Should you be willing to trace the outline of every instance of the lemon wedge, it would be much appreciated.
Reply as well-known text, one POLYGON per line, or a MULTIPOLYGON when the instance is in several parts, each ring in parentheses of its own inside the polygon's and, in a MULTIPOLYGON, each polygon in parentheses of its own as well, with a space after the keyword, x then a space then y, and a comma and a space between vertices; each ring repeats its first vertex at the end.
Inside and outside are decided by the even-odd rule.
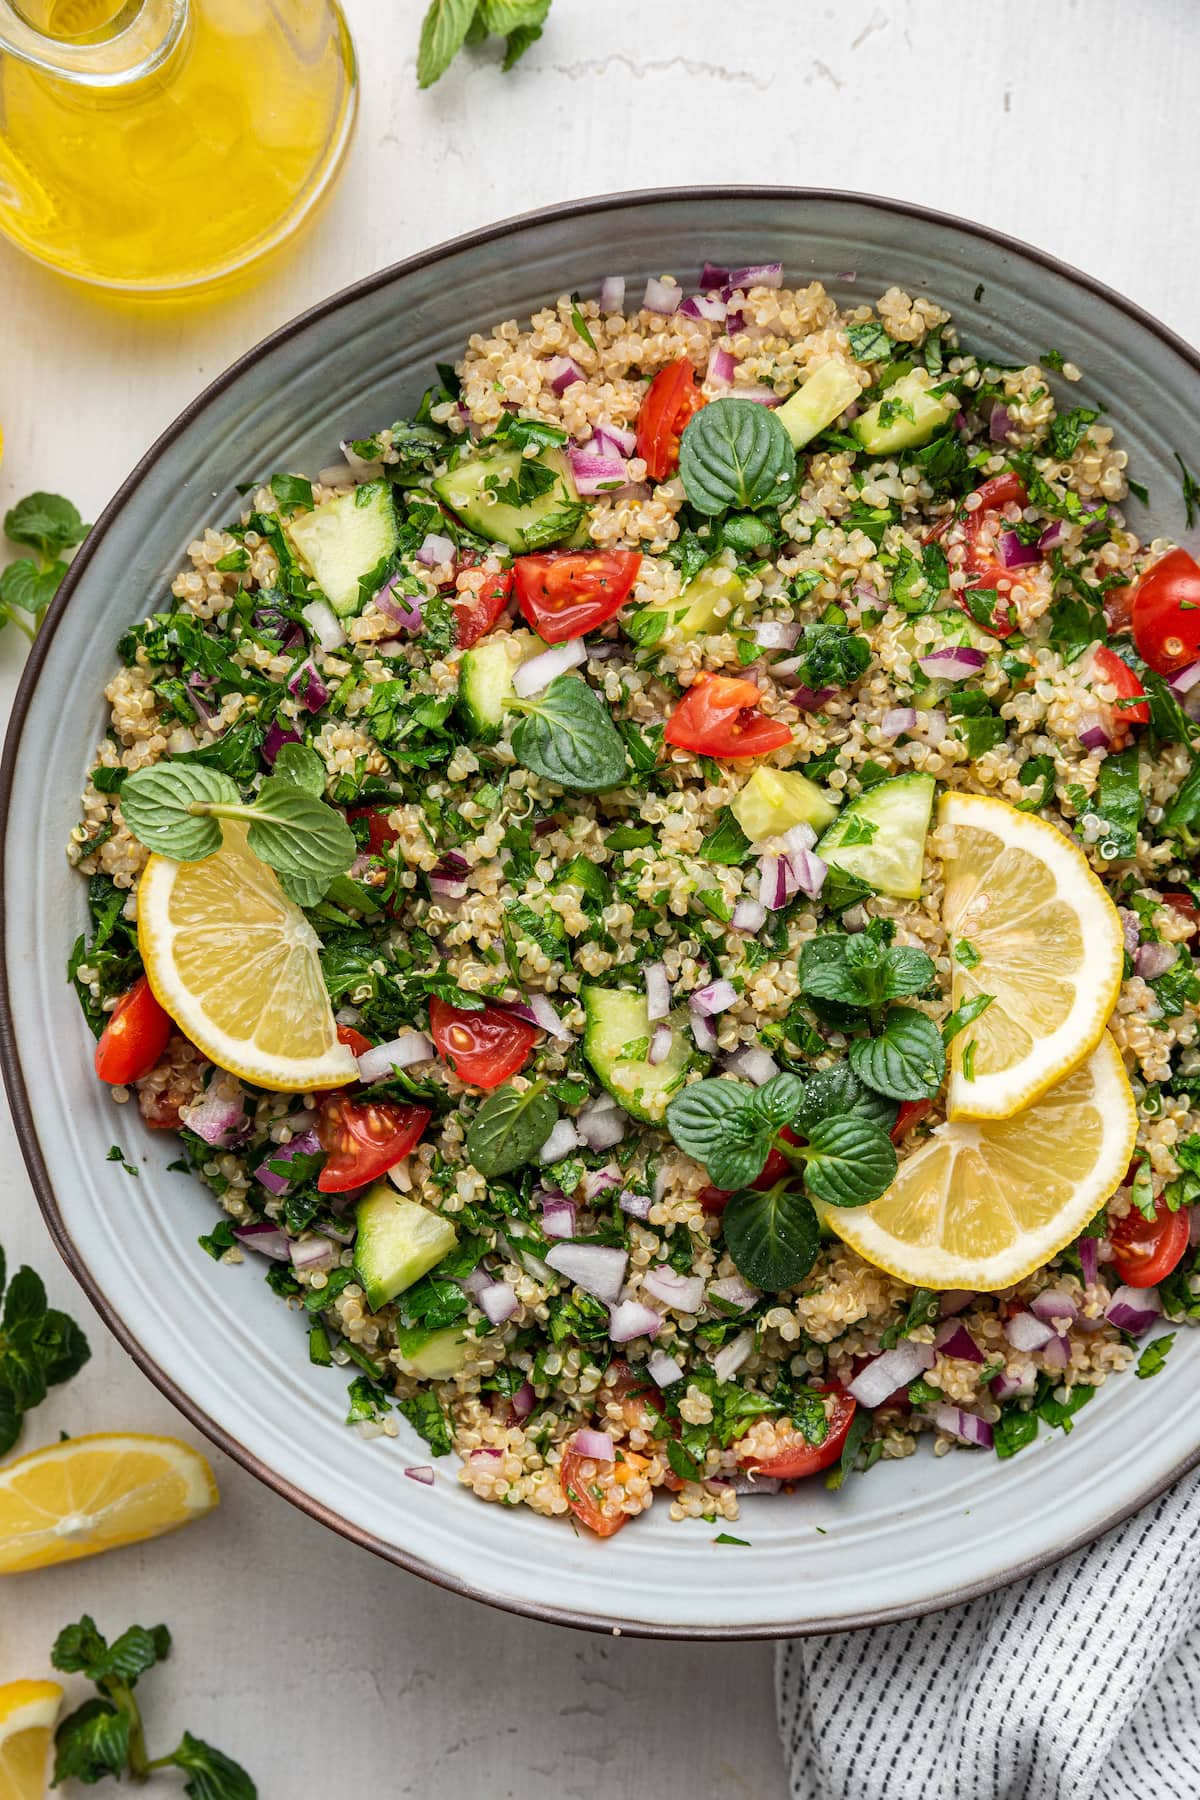
POLYGON ((1044 1264, 1077 1235, 1119 1185, 1131 1161, 1137 1134, 1136 1105, 1119 1051, 1107 1032, 1085 1063, 1016 1118, 1000 1121, 953 1121, 937 1127, 925 1143, 902 1161, 895 1181, 876 1202, 854 1209, 816 1204, 821 1221, 862 1257, 910 1285, 939 1290, 993 1291, 1013 1285, 1044 1264))
POLYGON ((200 862, 182 863, 152 855, 141 877, 138 898, 139 946, 152 991, 183 1032, 218 1066, 258 1086, 279 1091, 306 1091, 343 1084, 357 1076, 356 1058, 339 1041, 319 962, 320 943, 301 910, 286 897, 273 871, 250 850, 244 825, 225 821, 223 847, 200 862))
POLYGON ((160 1535, 205 1514, 218 1504, 218 1492, 211 1468, 201 1453, 177 1439, 136 1434, 92 1434, 57 1442, 0 1467, 0 1575, 63 1563, 160 1535))
POLYGON ((984 994, 992 997, 985 1011, 951 1041, 947 1107, 949 1119, 1006 1119, 1029 1106, 1077 1067, 1095 1050, 1115 1004, 1123 976, 1123 931, 1117 911, 1081 849, 1050 824, 993 797, 952 792, 941 797, 937 839, 944 866, 943 920, 949 938, 954 1009, 984 994))
POLYGON ((63 1698, 63 1689, 57 1682, 43 1680, 17 1680, 0 1686, 0 1800, 42 1800, 46 1790, 47 1760, 51 1739, 63 1698))

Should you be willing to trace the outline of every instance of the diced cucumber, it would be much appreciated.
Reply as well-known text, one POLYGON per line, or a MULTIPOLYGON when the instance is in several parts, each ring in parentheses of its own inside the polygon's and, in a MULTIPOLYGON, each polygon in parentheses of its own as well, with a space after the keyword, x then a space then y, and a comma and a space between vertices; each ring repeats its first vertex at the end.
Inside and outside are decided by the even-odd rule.
POLYGON ((452 1326, 430 1332, 419 1346, 408 1350, 399 1357, 400 1366, 407 1373, 428 1380, 445 1380, 458 1373, 464 1365, 467 1357, 470 1340, 468 1333, 461 1327, 452 1326))
POLYGON ((861 395, 861 385, 854 371, 841 361, 831 360, 820 365, 776 412, 776 417, 784 426, 795 448, 799 449, 834 422, 861 395))
POLYGON ((524 631, 509 633, 492 633, 463 654, 459 667, 459 706, 474 742, 494 743, 500 735, 504 714, 515 697, 513 674, 522 664, 547 647, 539 639, 524 631))
POLYGON ((915 369, 897 379, 883 394, 882 398, 853 420, 850 431, 870 455, 881 456, 896 451, 921 447, 957 412, 959 402, 953 394, 936 395, 930 394, 931 379, 924 369, 915 369))
POLYGON ((798 824, 808 824, 816 833, 824 830, 836 816, 837 807, 812 781, 797 771, 779 770, 764 766, 757 769, 732 802, 730 810, 752 845, 780 835, 798 824))
POLYGON ((313 510, 285 521, 283 528, 307 573, 313 577, 338 615, 347 617, 360 611, 360 581, 378 569, 382 582, 385 565, 398 549, 399 537, 390 484, 383 479, 362 484, 352 491, 323 502, 313 510))
POLYGON ((586 1019, 583 1047, 585 1056, 605 1088, 633 1118, 659 1124, 668 1102, 681 1084, 683 1075, 702 1060, 694 1044, 686 1010, 673 1013, 667 1021, 672 1031, 671 1047, 665 1059, 656 1065, 648 1062, 646 1053, 653 1027, 647 1017, 647 1003, 644 994, 619 989, 585 987, 580 991, 586 1019))
POLYGON ((354 1268, 372 1310, 376 1311, 432 1269, 457 1243, 457 1230, 448 1220, 398 1193, 387 1180, 376 1182, 358 1204, 354 1268))
POLYGON ((500 542, 520 554, 578 538, 586 543, 586 531, 580 532, 586 518, 586 508, 580 500, 564 451, 550 445, 533 458, 526 458, 518 448, 500 449, 461 462, 433 482, 434 492, 475 533, 493 542, 500 542), (501 499, 496 494, 510 491, 516 496, 523 482, 530 491, 527 498, 501 499))
POLYGON ((817 845, 817 853, 824 861, 868 883, 877 892, 897 898, 916 898, 920 895, 924 863, 924 852, 934 797, 935 781, 931 775, 911 773, 880 782, 847 804, 817 845))
MULTIPOLYGON (((643 607, 635 616, 637 620, 647 622, 656 615, 662 616, 683 639, 690 639, 722 629, 734 609, 744 598, 744 585, 735 570, 717 561, 704 566, 669 607, 643 607)), ((655 634, 647 632, 647 642, 655 634)))

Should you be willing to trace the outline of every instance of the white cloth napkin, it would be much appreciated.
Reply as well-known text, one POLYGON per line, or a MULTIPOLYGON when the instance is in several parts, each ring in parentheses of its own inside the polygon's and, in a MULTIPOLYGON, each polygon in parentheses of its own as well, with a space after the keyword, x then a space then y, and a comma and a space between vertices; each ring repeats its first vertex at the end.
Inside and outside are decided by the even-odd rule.
POLYGON ((1194 1800, 1200 1789, 1200 1472, 1194 1472, 1124 1525, 1047 1571, 956 1609, 871 1631, 797 1640, 779 1646, 776 1704, 793 1800, 1194 1800))

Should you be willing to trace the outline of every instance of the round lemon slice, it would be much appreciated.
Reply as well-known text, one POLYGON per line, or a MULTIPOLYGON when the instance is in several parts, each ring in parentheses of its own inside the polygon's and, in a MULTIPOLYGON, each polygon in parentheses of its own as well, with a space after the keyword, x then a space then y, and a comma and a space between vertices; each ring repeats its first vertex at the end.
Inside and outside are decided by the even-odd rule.
POLYGON ((937 834, 944 867, 943 919, 949 939, 954 1009, 984 995, 992 996, 985 1010, 951 1043, 947 1109, 950 1119, 1004 1119, 1031 1105, 1093 1052, 1115 1005, 1123 975, 1123 933, 1117 910, 1080 849, 1053 826, 994 797, 951 792, 942 796, 937 834))
POLYGON ((960 1121, 941 1124, 924 1144, 901 1162, 895 1181, 876 1202, 854 1209, 815 1204, 822 1222, 866 1260, 911 1285, 940 1290, 992 1291, 1013 1285, 1044 1264, 1076 1236, 1117 1188, 1128 1168, 1138 1135, 1135 1100, 1116 1044, 1106 1032, 1087 1062, 1017 1117, 1006 1121, 960 1121))
POLYGON ((46 1790, 47 1758, 64 1691, 57 1682, 43 1680, 15 1680, 0 1687, 0 1800, 42 1800, 46 1790))
POLYGON ((0 1467, 0 1575, 58 1564, 160 1535, 210 1511, 218 1502, 217 1486, 207 1460, 191 1446, 176 1439, 136 1434, 89 1434, 50 1445, 0 1467))
POLYGON ((153 855, 142 874, 138 898, 139 946, 153 993, 191 1041, 218 1066, 258 1086, 280 1091, 305 1091, 339 1085, 357 1076, 356 1058, 339 1041, 319 962, 320 943, 301 910, 286 897, 274 873, 248 847, 245 826, 225 821, 223 847, 200 862, 180 863, 153 855))

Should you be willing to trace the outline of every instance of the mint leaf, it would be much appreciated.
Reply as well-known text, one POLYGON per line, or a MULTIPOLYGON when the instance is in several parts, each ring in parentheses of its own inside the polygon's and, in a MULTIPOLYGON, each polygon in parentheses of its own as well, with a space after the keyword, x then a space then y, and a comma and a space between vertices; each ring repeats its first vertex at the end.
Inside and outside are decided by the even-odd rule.
POLYGON ((534 773, 577 793, 599 792, 622 783, 626 772, 626 749, 606 705, 586 681, 570 674, 557 677, 536 697, 517 703, 523 715, 512 734, 512 747, 518 761, 534 773))
POLYGON ((894 1178, 897 1167, 897 1153, 886 1133, 877 1125, 860 1116, 822 1118, 813 1125, 808 1135, 804 1174, 807 1189, 815 1197, 833 1206, 852 1207, 870 1203, 882 1194, 894 1178))
POLYGON ((50 560, 60 552, 73 547, 82 541, 91 527, 83 522, 77 509, 72 502, 59 495, 39 491, 25 497, 7 511, 4 521, 4 533, 12 542, 33 548, 46 560, 50 560))
POLYGON ((937 1094, 945 1074, 946 1054, 940 1033, 929 1017, 913 1008, 896 1007, 888 1014, 883 1033, 875 1038, 857 1040, 850 1045, 849 1057, 855 1073, 870 1087, 899 1100, 933 1097, 937 1094))
POLYGON ((509 1174, 532 1161, 553 1130, 559 1115, 557 1104, 539 1082, 519 1091, 510 1082, 484 1100, 468 1127, 466 1141, 467 1156, 478 1172, 488 1178, 509 1174))
POLYGON ((191 813, 192 804, 239 805, 242 796, 232 778, 206 765, 165 760, 130 773, 121 787, 121 810, 128 828, 147 849, 178 861, 197 861, 214 853, 222 843, 222 831, 215 817, 191 813))
POLYGON ((423 21, 420 35, 417 64, 418 85, 424 90, 440 78, 465 42, 475 16, 477 0, 431 0, 423 21))
POLYGON ((756 1108, 754 1091, 728 1078, 703 1079, 685 1088, 667 1106, 666 1123, 676 1145, 706 1165, 713 1184, 733 1190, 748 1185, 761 1172, 770 1149, 776 1126, 756 1108))
POLYGON ((167 1760, 176 1767, 189 1773, 190 1778, 184 1785, 183 1792, 192 1800, 257 1800, 257 1788, 244 1769, 218 1750, 185 1732, 180 1745, 167 1760))
POLYGON ((749 1188, 732 1194, 721 1219, 725 1244, 737 1268, 746 1280, 764 1291, 775 1292, 795 1286, 809 1272, 820 1249, 820 1232, 814 1209, 797 1182, 786 1181, 763 1193, 749 1188))
POLYGON ((692 416, 682 435, 678 468, 689 504, 698 512, 713 516, 731 508, 748 509, 782 505, 794 494, 796 476, 796 454, 786 430, 770 409, 751 401, 728 398, 713 401, 692 416))

